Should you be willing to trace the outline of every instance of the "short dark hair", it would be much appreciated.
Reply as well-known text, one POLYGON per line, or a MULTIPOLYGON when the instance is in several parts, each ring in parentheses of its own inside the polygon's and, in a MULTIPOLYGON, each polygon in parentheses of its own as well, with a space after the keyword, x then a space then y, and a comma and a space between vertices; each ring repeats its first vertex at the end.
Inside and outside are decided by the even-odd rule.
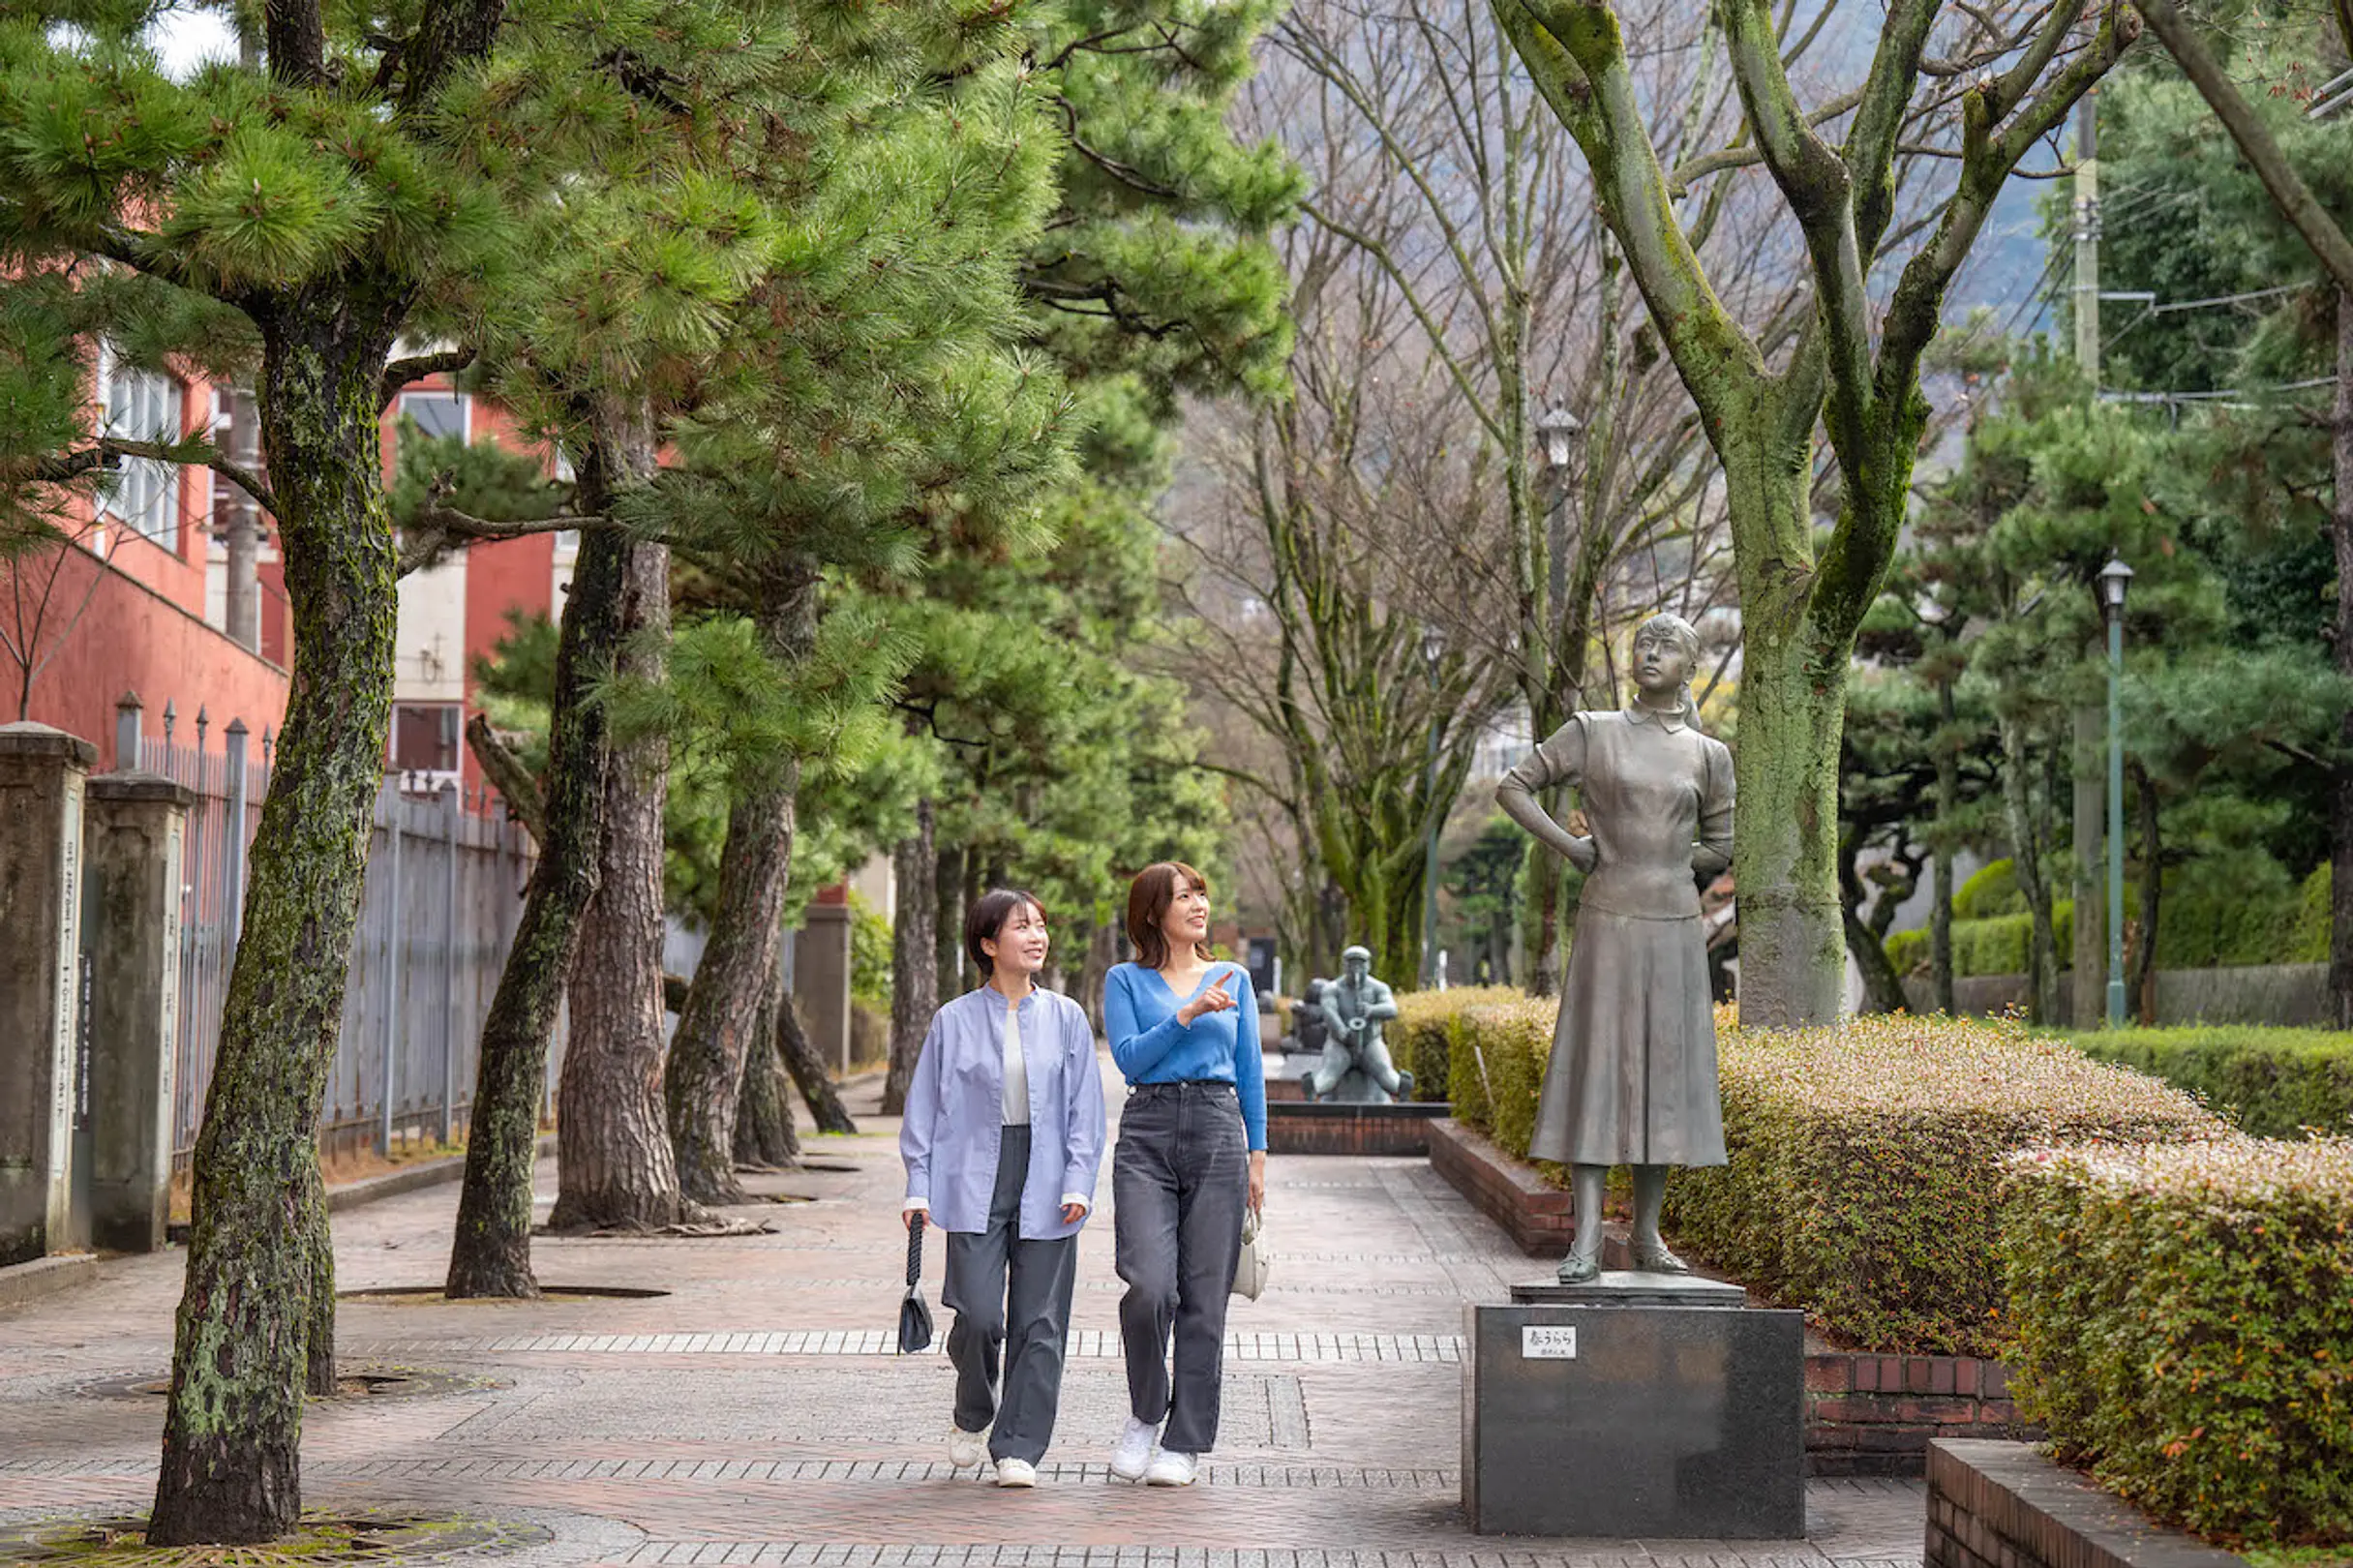
POLYGON ((999 888, 987 891, 975 901, 967 913, 964 930, 964 949, 984 980, 993 977, 993 962, 982 948, 982 942, 996 940, 1015 910, 1024 905, 1036 910, 1041 924, 1048 919, 1040 900, 1024 890, 999 888))

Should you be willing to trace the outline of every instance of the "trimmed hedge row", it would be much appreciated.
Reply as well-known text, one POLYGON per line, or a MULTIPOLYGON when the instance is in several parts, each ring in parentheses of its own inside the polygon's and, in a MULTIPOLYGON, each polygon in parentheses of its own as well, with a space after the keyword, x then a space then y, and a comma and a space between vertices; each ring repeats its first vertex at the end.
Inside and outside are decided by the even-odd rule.
POLYGON ((1490 986, 1417 991, 1398 994, 1399 1017, 1384 1033, 1397 1067, 1412 1071, 1415 1081, 1413 1099, 1417 1101, 1441 1102, 1450 1099, 1453 1043, 1461 1029, 1460 1016, 1469 1009, 1516 999, 1523 994, 1512 988, 1490 986))
POLYGON ((2218 1106, 2247 1133, 2265 1137, 2295 1137, 2308 1129, 2342 1133, 2353 1130, 2353 1033, 2238 1025, 2084 1032, 2066 1037, 2088 1056, 2148 1071, 2218 1106))
POLYGON ((1875 1350, 1991 1356, 2001 1351, 2003 1288, 1994 1248, 2005 1160, 2014 1151, 2066 1140, 2182 1141, 2226 1136, 2227 1127, 2187 1094, 2144 1074, 2090 1061, 2066 1045, 2005 1023, 1900 1016, 1861 1017, 1838 1027, 1785 1033, 1723 1031, 1719 1054, 1730 1166, 1680 1173, 1669 1190, 1669 1220, 1677 1236, 1752 1286, 1806 1311, 1824 1329, 1875 1350))
MULTIPOLYGON (((1720 1076, 1730 1165, 1677 1172, 1669 1187, 1667 1222, 1677 1239, 1770 1299, 1805 1310, 1820 1328, 1873 1351, 1987 1355, 2000 1351, 2003 1289, 1995 1244, 2005 1161, 2015 1151, 2069 1140, 2178 1141, 2227 1138, 2231 1130, 2187 1094, 2136 1071, 2090 1061, 2065 1042, 1993 1021, 1901 1016, 1858 1018, 1839 1027, 1791 1033, 1740 1032, 1725 1009, 1718 1012, 1720 1076)), ((1451 1092, 1456 1118, 1484 1128, 1501 1149, 1524 1161, 1556 1015, 1555 1002, 1531 1000, 1467 1007, 1456 1015, 1451 1092)))
POLYGON ((2061 1458, 2089 1467, 2098 1483, 2199 1533, 2236 1543, 2293 1545, 2353 1540, 2353 1143, 2329 1138, 2295 1143, 2237 1138, 2190 1146, 2042 1150, 2013 1157, 2000 1247, 2011 1307, 2013 1389, 2023 1410, 2045 1424, 2061 1458))
MULTIPOLYGON (((2330 867, 2324 863, 2300 885, 2250 898, 2189 886, 2177 890, 2169 883, 2160 906, 2159 968, 2180 969, 2325 961, 2328 955, 2330 867)), ((1953 972, 1963 978, 2024 972, 2031 944, 2031 917, 2024 912, 2009 859, 1993 861, 1957 890, 1954 897, 1953 972)), ((1924 972, 1929 960, 1930 932, 1920 928, 1890 933, 1885 945, 1890 963, 1903 975, 1924 972)), ((2073 903, 2062 898, 2053 905, 2054 939, 2063 968, 2072 945, 2073 903)), ((2127 885, 2127 908, 2137 912, 2139 894, 2127 885)))

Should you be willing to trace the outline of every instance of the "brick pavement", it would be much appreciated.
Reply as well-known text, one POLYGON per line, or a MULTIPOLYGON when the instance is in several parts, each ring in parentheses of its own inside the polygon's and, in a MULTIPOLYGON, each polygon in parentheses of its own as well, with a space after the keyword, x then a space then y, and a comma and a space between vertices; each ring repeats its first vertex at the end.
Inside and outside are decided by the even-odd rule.
MULTIPOLYGON (((1279 1262, 1260 1302, 1235 1302, 1222 1445, 1195 1489, 1157 1492, 1113 1480, 1101 1464, 1124 1411, 1106 1212, 1086 1234, 1059 1441, 1034 1493, 1003 1493, 949 1468, 942 1454, 951 1376, 943 1357, 888 1354, 899 1287, 894 1126, 875 1115, 868 1086, 860 1137, 811 1140, 822 1168, 754 1179, 760 1191, 806 1199, 742 1211, 774 1225, 769 1234, 705 1239, 546 1239, 534 1245, 543 1283, 663 1288, 663 1297, 461 1304, 365 1292, 438 1283, 457 1192, 454 1185, 389 1199, 335 1217, 337 1250, 347 1364, 459 1373, 426 1397, 348 1399, 314 1409, 305 1426, 306 1497, 313 1505, 427 1508, 539 1523, 552 1537, 509 1565, 763 1563, 809 1568, 1917 1568, 1925 1499, 1916 1483, 1818 1481, 1809 1488, 1810 1539, 1792 1543, 1518 1541, 1469 1535, 1457 1504, 1463 1301, 1498 1299, 1534 1266, 1418 1160, 1279 1156, 1270 1162, 1270 1235, 1279 1262)), ((143 1506, 152 1486, 163 1402, 119 1385, 166 1371, 180 1259, 167 1255, 108 1261, 98 1287, 0 1312, 0 1520, 78 1508, 143 1506)), ((926 1270, 935 1306, 940 1251, 933 1243, 926 1270)))

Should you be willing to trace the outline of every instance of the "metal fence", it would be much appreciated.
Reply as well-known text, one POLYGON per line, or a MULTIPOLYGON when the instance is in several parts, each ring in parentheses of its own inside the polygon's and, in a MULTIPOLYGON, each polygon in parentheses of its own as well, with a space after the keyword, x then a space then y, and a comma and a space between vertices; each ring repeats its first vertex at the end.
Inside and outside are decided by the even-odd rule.
MULTIPOLYGON (((321 1110, 319 1141, 329 1156, 463 1136, 468 1124, 480 1032, 512 942, 534 855, 528 836, 494 795, 452 787, 421 799, 388 777, 375 801, 362 905, 350 958, 342 1027, 321 1110)), ((160 738, 141 734, 141 710, 128 704, 117 711, 116 766, 159 772, 195 792, 186 843, 172 1134, 175 1165, 190 1160, 213 1073, 243 902, 248 852, 270 783, 275 738, 265 729, 257 744, 242 721, 231 719, 219 733, 200 708, 187 744, 173 705, 166 705, 160 738)), ((550 1101, 564 1033, 561 1019, 549 1067, 550 1101)))

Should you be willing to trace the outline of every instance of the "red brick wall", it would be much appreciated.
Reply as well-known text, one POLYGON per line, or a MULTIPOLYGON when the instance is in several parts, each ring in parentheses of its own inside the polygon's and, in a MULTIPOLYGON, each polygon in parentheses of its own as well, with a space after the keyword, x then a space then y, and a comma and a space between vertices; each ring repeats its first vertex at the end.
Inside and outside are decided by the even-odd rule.
MULTIPOLYGON (((75 547, 61 554, 48 553, 15 567, 0 567, 0 584, 15 570, 45 583, 54 565, 51 630, 42 644, 59 650, 34 680, 29 717, 81 737, 99 746, 101 769, 113 768, 114 705, 126 690, 137 692, 146 707, 145 733, 160 739, 166 702, 176 704, 181 743, 191 743, 196 711, 203 707, 218 731, 232 717, 243 717, 257 745, 262 730, 282 725, 288 680, 285 670, 248 652, 171 598, 75 547), (71 632, 56 630, 72 618, 71 632)), ((12 721, 17 716, 17 693, 12 680, 0 709, 12 721)), ((15 677, 14 662, 0 661, 0 677, 15 677)))

